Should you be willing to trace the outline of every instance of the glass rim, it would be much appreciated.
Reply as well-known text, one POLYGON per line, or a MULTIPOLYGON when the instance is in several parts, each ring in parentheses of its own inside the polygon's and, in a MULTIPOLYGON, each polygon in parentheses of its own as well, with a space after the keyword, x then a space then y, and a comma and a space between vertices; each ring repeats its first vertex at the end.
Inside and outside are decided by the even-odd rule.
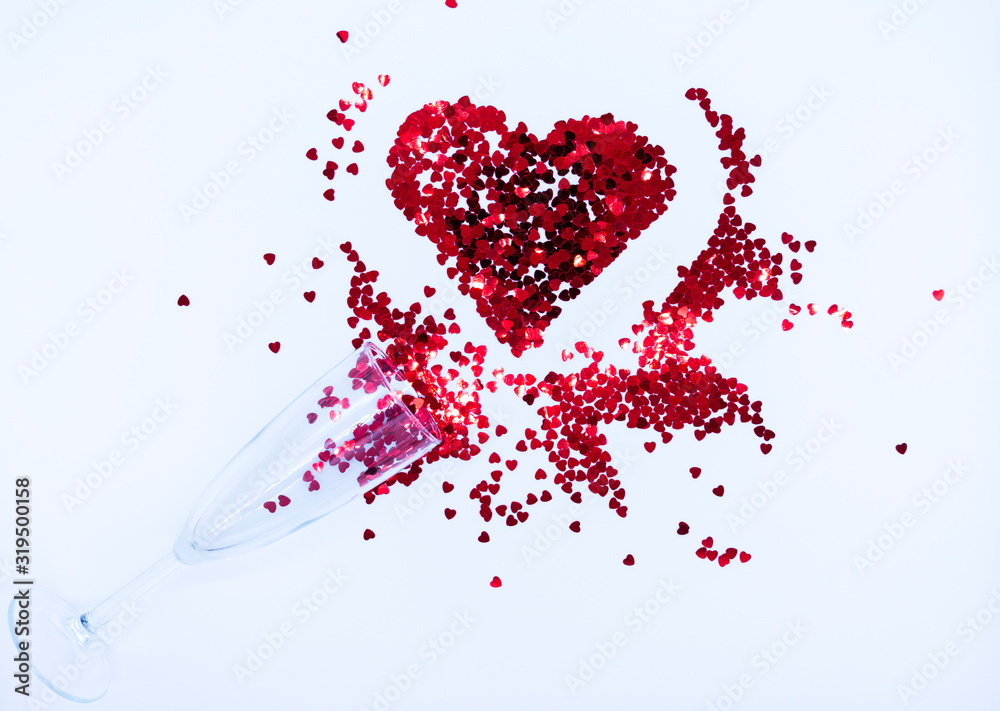
MULTIPOLYGON (((430 430, 426 424, 403 402, 399 392, 403 388, 395 388, 389 382, 384 372, 373 363, 373 370, 377 371, 379 382, 389 393, 393 400, 407 413, 409 420, 413 422, 420 432, 440 445, 444 440, 439 426, 432 413, 422 407, 427 414, 430 422, 433 426, 434 431, 430 430)), ((402 374, 400 369, 378 345, 371 341, 367 341, 360 347, 365 351, 369 358, 382 359, 394 368, 408 393, 416 399, 417 395, 410 383, 402 374)))

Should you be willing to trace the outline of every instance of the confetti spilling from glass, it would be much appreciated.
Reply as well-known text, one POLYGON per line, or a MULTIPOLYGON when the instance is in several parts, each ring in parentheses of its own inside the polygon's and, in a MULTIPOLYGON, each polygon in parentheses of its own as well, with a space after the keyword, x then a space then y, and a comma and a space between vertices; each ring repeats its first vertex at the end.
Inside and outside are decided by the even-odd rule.
MULTIPOLYGON (((677 267, 678 282, 659 304, 647 299, 618 344, 628 362, 612 363, 582 340, 560 354, 564 363, 581 358, 579 369, 538 375, 486 369, 487 345, 459 339, 462 330, 451 307, 437 317, 419 301, 396 307, 387 291, 375 292, 380 273, 367 267, 351 241, 340 246, 353 270, 347 297, 355 348, 368 339, 378 340, 417 395, 403 397, 408 409, 431 413, 442 432, 442 445, 364 496, 369 504, 396 485, 411 486, 426 465, 447 457, 466 461, 486 455, 485 476, 467 490, 484 522, 516 526, 529 520, 531 507, 553 499, 551 487, 579 505, 584 491, 602 498, 620 517, 626 517, 625 489, 608 449, 607 429, 623 426, 653 435, 644 445, 649 454, 685 428, 699 441, 739 422, 753 426, 762 454, 770 453, 775 433, 764 425, 761 400, 751 401, 745 384, 723 376, 706 356, 694 354, 694 328, 723 306, 726 298, 782 300, 781 278, 800 284, 803 263, 768 244, 737 211, 736 201, 753 195, 753 172, 762 159, 743 153, 745 130, 734 126, 733 117, 713 111, 705 89, 690 89, 685 97, 698 103, 715 132, 728 178, 717 223, 702 252, 687 266, 677 267), (542 489, 517 500, 499 501, 502 481, 518 469, 519 458, 506 459, 488 443, 509 433, 504 425, 493 426, 482 408, 481 395, 508 387, 536 413, 539 422, 515 435, 517 453, 540 450, 549 464, 535 469, 533 479, 542 489)), ((673 173, 662 148, 638 133, 638 126, 607 115, 560 121, 540 140, 522 122, 510 129, 503 111, 462 98, 454 103, 441 101, 428 104, 405 119, 386 160, 393 173, 386 183, 398 209, 437 250, 437 260, 501 342, 516 356, 543 345, 544 331, 666 208, 675 195, 673 173)), ((374 95, 369 87, 355 81, 352 100, 345 99, 327 117, 348 132, 353 125, 343 112, 364 109, 374 95)), ((724 567, 734 561, 749 562, 751 553, 719 545, 708 535, 694 554, 724 567)), ((817 242, 782 233, 780 242, 793 254, 814 252, 817 242)), ((792 303, 781 327, 787 332, 798 314, 816 315, 820 309, 810 302, 805 309, 792 303)), ((850 312, 833 304, 826 310, 849 329, 853 326, 850 312)), ((331 181, 340 167, 329 160, 323 174, 331 181)), ((687 536, 691 525, 680 521, 675 533, 687 536)), ((715 497, 724 497, 724 484, 708 488, 715 497)), ((331 141, 338 151, 346 146, 343 135, 331 141)), ((425 284, 422 295, 430 300, 436 288, 425 284)), ((445 507, 445 518, 455 518, 459 508, 445 507)), ((691 478, 698 480, 702 468, 690 467, 691 478)), ((363 142, 355 140, 351 151, 364 151, 363 142)), ((441 490, 448 495, 455 487, 446 481, 441 490)), ((579 520, 567 526, 578 534, 579 520)), ((485 529, 477 540, 491 541, 485 529)))

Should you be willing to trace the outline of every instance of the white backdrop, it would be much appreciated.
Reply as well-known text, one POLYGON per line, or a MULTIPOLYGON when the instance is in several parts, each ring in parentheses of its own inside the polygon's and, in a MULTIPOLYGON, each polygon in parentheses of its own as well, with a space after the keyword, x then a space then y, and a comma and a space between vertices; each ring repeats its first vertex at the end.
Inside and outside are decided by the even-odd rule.
MULTIPOLYGON (((713 133, 684 90, 699 85, 748 132, 747 149, 766 152, 753 196, 740 211, 771 239, 784 231, 819 243, 789 301, 845 305, 855 315, 853 331, 819 315, 783 333, 765 303, 729 303, 696 331, 697 351, 710 354, 749 387, 778 437, 766 458, 745 425, 696 442, 688 430, 647 456, 634 432, 612 432, 631 508, 624 521, 599 502, 583 506, 579 536, 545 531, 570 505, 561 495, 516 531, 496 526, 489 546, 475 541, 483 523, 464 493, 484 472, 476 460, 444 471, 457 490, 425 496, 400 489, 372 506, 354 505, 278 544, 238 559, 178 572, 140 602, 140 613, 112 645, 115 678, 99 709, 509 709, 995 709, 1000 698, 1000 583, 996 425, 997 251, 995 218, 998 9, 988 2, 735 2, 481 1, 382 0, 334 3, 189 0, 165 4, 15 0, 2 9, 0 216, 2 530, 11 532, 14 477, 31 475, 34 505, 32 577, 42 587, 90 606, 166 552, 201 486, 285 403, 350 350, 344 300, 350 271, 338 252, 302 286, 291 267, 349 238, 405 305, 429 282, 447 295, 447 276, 387 194, 385 156, 403 117, 426 102, 475 94, 541 136, 555 120, 609 112, 636 123, 678 168, 676 201, 549 329, 546 345, 517 364, 531 373, 562 365, 557 353, 578 331, 609 348, 648 298, 660 301, 715 226, 722 175, 713 133), (365 142, 358 177, 337 176, 335 203, 322 199, 326 181, 304 152, 337 136, 325 116, 356 80, 377 88, 351 136, 365 142), (754 553, 752 562, 723 569, 694 558, 695 539, 710 534, 754 553), (244 344, 229 348, 223 338, 277 289, 284 300, 244 344), (179 209, 232 160, 240 170, 204 210, 186 220, 179 209), (96 144, 74 169, 56 168, 81 141, 96 144), (649 275, 643 266, 654 249, 669 251, 669 263, 649 275), (94 487, 85 478, 117 451, 117 463, 94 487), (599 328, 605 300, 613 299, 620 324, 599 328), (237 678, 255 652, 271 657, 248 677, 237 678), (342 579, 335 594, 319 594, 330 575, 342 579), (680 519, 692 524, 693 536, 674 534, 680 519), (900 685, 917 688, 904 705, 900 685)), ((522 428, 537 419, 511 396, 499 395, 488 405, 497 421, 522 428)), ((495 342, 467 299, 453 303, 472 341, 495 342)), ((13 535, 0 538, 3 585, 11 590, 13 535)), ((5 674, 2 708, 30 708, 5 674)))

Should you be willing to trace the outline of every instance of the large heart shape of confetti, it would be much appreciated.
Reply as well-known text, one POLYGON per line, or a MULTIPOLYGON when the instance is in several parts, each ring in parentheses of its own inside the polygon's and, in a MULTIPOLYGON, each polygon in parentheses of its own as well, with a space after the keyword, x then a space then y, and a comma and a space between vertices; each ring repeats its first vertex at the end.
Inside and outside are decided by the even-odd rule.
POLYGON ((504 113, 492 106, 475 106, 465 96, 456 103, 435 102, 407 116, 387 159, 394 172, 387 183, 398 209, 439 249, 438 261, 458 283, 458 291, 475 299, 478 311, 502 343, 508 344, 515 356, 542 344, 542 333, 563 310, 556 302, 572 300, 619 256, 663 211, 675 194, 672 176, 676 169, 664 159, 664 150, 636 132, 636 124, 614 120, 612 114, 561 121, 541 140, 529 133, 524 123, 509 131, 504 113))

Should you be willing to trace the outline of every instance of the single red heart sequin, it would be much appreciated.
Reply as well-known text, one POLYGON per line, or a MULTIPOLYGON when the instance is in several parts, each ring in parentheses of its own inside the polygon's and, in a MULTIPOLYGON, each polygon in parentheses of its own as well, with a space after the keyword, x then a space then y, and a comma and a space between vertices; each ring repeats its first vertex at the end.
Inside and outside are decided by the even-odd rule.
POLYGON ((907 450, 907 445, 906 443, 902 443, 895 446, 896 450, 899 454, 904 454, 907 450))
POLYGON ((624 565, 628 566, 632 566, 635 562, 634 558, 632 554, 628 554, 623 560, 624 565))
POLYGON ((268 265, 273 265, 275 258, 275 254, 271 253, 267 253, 262 256, 268 265))
POLYGON ((316 291, 310 291, 308 292, 304 292, 303 296, 304 296, 305 300, 310 303, 314 301, 316 295, 316 291))
POLYGON ((740 562, 744 563, 748 562, 751 558, 751 554, 748 553, 744 551, 739 554, 740 562))
POLYGON ((375 537, 375 533, 370 529, 366 529, 363 534, 363 539, 367 541, 372 539, 375 537))
POLYGON ((273 353, 277 353, 279 350, 281 345, 280 342, 275 341, 277 342, 273 342, 269 343, 269 348, 272 352, 273 353))
POLYGON ((494 577, 490 583, 491 587, 496 588, 497 588, 501 587, 502 583, 501 579, 497 576, 494 576, 494 577))
POLYGON ((277 510, 277 505, 272 501, 268 501, 263 504, 263 507, 269 511, 269 512, 273 513, 277 510))
POLYGON ((176 302, 180 306, 189 306, 190 302, 189 298, 185 295, 181 295, 176 302))
POLYGON ((944 295, 944 290, 936 290, 932 292, 933 297, 937 300, 940 301, 943 299, 944 295))
POLYGON ((341 30, 336 33, 337 38, 343 43, 347 43, 349 36, 349 32, 346 30, 341 30))
POLYGON ((290 498, 284 495, 279 495, 278 500, 278 504, 283 507, 287 506, 290 502, 290 498))

